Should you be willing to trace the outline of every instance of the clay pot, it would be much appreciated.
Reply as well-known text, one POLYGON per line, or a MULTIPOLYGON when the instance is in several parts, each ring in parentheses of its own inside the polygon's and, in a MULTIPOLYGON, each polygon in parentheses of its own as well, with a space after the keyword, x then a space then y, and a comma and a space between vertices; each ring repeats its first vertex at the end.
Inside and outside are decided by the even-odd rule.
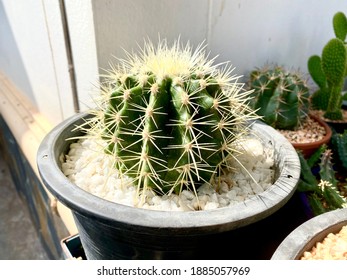
POLYGON ((332 135, 332 131, 330 127, 327 123, 317 116, 311 115, 310 113, 309 117, 313 119, 319 123, 319 124, 325 128, 326 134, 323 139, 320 140, 315 142, 309 143, 292 143, 295 149, 302 152, 305 158, 307 158, 315 152, 321 145, 329 143, 330 140, 332 135))

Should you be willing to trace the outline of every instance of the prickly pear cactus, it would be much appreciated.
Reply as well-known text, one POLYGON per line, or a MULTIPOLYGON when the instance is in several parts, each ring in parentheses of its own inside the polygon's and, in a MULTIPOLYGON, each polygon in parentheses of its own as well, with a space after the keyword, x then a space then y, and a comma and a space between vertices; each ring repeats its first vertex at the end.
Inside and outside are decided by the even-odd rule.
POLYGON ((317 55, 314 55, 309 58, 308 63, 308 70, 312 78, 319 88, 312 94, 311 98, 311 102, 313 109, 320 110, 326 110, 328 106, 329 100, 329 90, 327 85, 327 79, 322 67, 321 57, 317 55))
POLYGON ((341 110, 342 102, 342 92, 345 78, 347 77, 347 47, 345 43, 347 32, 347 19, 343 12, 337 12, 333 18, 333 26, 336 37, 332 39, 324 46, 321 57, 314 55, 309 58, 308 63, 308 70, 312 78, 317 85, 319 89, 313 93, 311 100, 313 109, 316 109, 325 111, 324 117, 331 120, 337 120, 342 119, 342 114, 341 110))
POLYGON ((231 69, 227 65, 222 69, 213 65, 214 60, 209 60, 205 54, 204 47, 198 47, 194 52, 189 45, 183 47, 177 41, 170 48, 164 40, 156 47, 148 41, 140 54, 128 55, 128 60, 122 60, 108 72, 102 83, 102 96, 97 109, 92 112, 94 116, 88 135, 100 136, 108 143, 104 151, 114 156, 115 166, 121 174, 132 178, 140 190, 150 188, 162 193, 179 192, 185 188, 195 189, 201 184, 209 181, 212 177, 228 167, 228 160, 234 156, 233 144, 239 137, 248 131, 247 127, 250 121, 257 119, 256 114, 246 105, 249 94, 231 73, 231 69))
POLYGON ((330 40, 324 48, 322 54, 322 66, 323 70, 326 75, 329 89, 329 100, 327 108, 324 117, 329 119, 334 120, 342 119, 342 114, 341 110, 342 104, 342 91, 344 83, 344 79, 346 74, 347 58, 347 53, 346 48, 344 44, 340 39, 335 38, 330 40))
POLYGON ((276 66, 271 68, 265 67, 251 72, 250 81, 250 88, 254 90, 250 104, 252 108, 256 109, 259 116, 263 116, 263 120, 268 124, 276 128, 281 129, 293 130, 299 126, 302 121, 306 118, 309 110, 309 91, 305 81, 303 79, 299 73, 292 73, 285 71, 282 67, 276 66))
POLYGON ((325 111, 325 117, 332 120, 342 119, 341 107, 342 105, 342 92, 347 69, 347 54, 346 47, 343 42, 337 38, 333 38, 324 46, 321 57, 315 55, 310 57, 308 61, 308 69, 311 76, 318 86, 319 88, 312 96, 312 106, 316 109, 320 109, 325 111))
POLYGON ((338 38, 343 41, 345 41, 347 36, 347 18, 343 12, 338 12, 334 15, 333 20, 333 27, 336 38, 338 38))

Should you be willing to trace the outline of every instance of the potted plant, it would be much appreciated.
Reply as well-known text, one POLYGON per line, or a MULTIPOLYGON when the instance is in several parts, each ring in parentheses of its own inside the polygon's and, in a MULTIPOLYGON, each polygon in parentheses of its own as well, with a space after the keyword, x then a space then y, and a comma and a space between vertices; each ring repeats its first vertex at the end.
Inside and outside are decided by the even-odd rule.
POLYGON ((292 231, 281 243, 276 250, 271 258, 273 260, 320 260, 347 259, 347 194, 346 178, 342 160, 345 161, 346 132, 342 135, 334 132, 332 138, 332 146, 334 150, 329 149, 327 145, 323 145, 310 157, 306 160, 300 152, 299 155, 301 166, 301 173, 297 190, 301 195, 303 203, 306 205, 306 214, 309 220, 305 222, 292 231), (341 158, 338 164, 333 164, 333 159, 337 160, 341 158))
POLYGON ((321 56, 315 55, 311 56, 308 61, 308 70, 313 80, 318 85, 318 90, 312 94, 311 101, 313 109, 320 110, 320 113, 326 122, 327 122, 337 131, 342 133, 345 128, 345 124, 347 121, 347 114, 345 110, 342 110, 343 101, 346 97, 343 93, 343 89, 347 72, 347 53, 345 39, 346 41, 347 29, 347 19, 344 13, 338 11, 333 18, 333 26, 336 37, 328 41, 328 42, 324 47, 321 56))
POLYGON ((261 116, 263 121, 281 132, 292 144, 296 149, 302 151, 305 156, 309 156, 322 145, 329 142, 332 134, 331 130, 327 124, 310 113, 309 90, 300 72, 290 72, 279 66, 268 66, 252 71, 250 75, 249 85, 250 89, 254 90, 251 95, 250 106, 256 110, 258 115, 261 116))
POLYGON ((189 45, 182 47, 177 41, 170 48, 164 40, 156 48, 148 41, 140 54, 129 55, 129 60, 122 60, 110 71, 102 82, 102 93, 96 107, 85 113, 80 113, 61 123, 49 133, 41 143, 37 157, 38 166, 43 182, 54 195, 72 210, 87 259, 163 259, 220 258, 220 252, 215 250, 217 242, 229 242, 231 237, 224 234, 264 219, 281 208, 294 193, 300 172, 300 165, 297 154, 288 141, 271 127, 259 121, 254 111, 247 106, 249 94, 232 74, 229 67, 220 68, 207 58, 203 47, 199 47, 194 52, 189 45), (267 185, 266 189, 242 198, 239 203, 208 209, 202 198, 217 196, 224 189, 236 191, 236 186, 230 186, 233 177, 242 173, 248 176, 239 186, 251 184, 255 188, 267 185), (102 192, 111 190, 112 195, 127 196, 124 192, 132 191, 130 204, 111 201, 79 186, 78 182, 72 180, 80 170, 99 174, 91 185, 102 192), (177 204, 176 197, 187 193, 192 206, 179 211, 145 209, 144 205, 158 201, 177 204), (81 142, 87 141, 93 146, 82 151, 76 148, 81 142), (83 162, 79 166, 73 165, 69 159, 78 156, 83 162), (258 158, 266 159, 258 169, 254 164, 258 158), (273 163, 267 162, 267 150, 273 159, 273 163), (249 177, 253 168, 257 169, 257 176, 249 177), (85 150, 95 152, 96 156, 85 155, 85 150), (98 176, 105 173, 105 180, 98 176), (101 164, 96 168, 92 162, 101 164), (237 172, 232 171, 238 166, 237 172))
POLYGON ((278 247, 271 258, 271 260, 335 260, 346 260, 347 258, 347 208, 337 209, 317 216, 303 223, 289 234, 278 247))
POLYGON ((308 214, 309 218, 337 209, 343 208, 347 206, 347 197, 343 196, 346 191, 346 182, 338 181, 336 168, 333 164, 332 159, 333 154, 331 149, 328 149, 327 145, 323 145, 309 158, 306 160, 300 152, 299 156, 301 167, 301 173, 297 191, 305 194, 304 199, 308 207, 308 214), (315 171, 317 166, 318 172, 315 171))

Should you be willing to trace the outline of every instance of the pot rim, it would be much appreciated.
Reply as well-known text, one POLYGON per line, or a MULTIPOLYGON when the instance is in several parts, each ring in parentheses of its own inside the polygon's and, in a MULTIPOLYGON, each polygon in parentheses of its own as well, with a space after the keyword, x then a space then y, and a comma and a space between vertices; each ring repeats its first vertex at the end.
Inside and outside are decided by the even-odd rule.
POLYGON ((74 213, 102 218, 105 222, 112 220, 131 227, 135 225, 150 229, 161 229, 165 235, 167 230, 171 232, 178 228, 185 228, 191 233, 198 234, 200 228, 208 229, 212 232, 220 232, 238 228, 267 217, 279 209, 288 201, 295 191, 300 175, 300 164, 298 156, 295 150, 288 140, 273 128, 258 120, 250 125, 262 133, 265 133, 275 146, 279 145, 278 150, 285 155, 280 163, 282 167, 275 183, 264 192, 234 206, 201 211, 168 211, 152 210, 132 207, 105 200, 90 193, 70 182, 60 169, 58 162, 60 155, 56 150, 57 146, 68 145, 60 142, 61 133, 69 133, 76 123, 88 117, 88 113, 78 113, 59 124, 49 132, 41 142, 37 155, 37 163, 39 172, 43 182, 49 191, 74 213))
POLYGON ((292 231, 280 244, 272 256, 270 260, 299 260, 302 256, 304 252, 312 249, 316 244, 316 242, 320 242, 330 233, 335 233, 339 232, 344 225, 347 225, 347 208, 341 208, 324 213, 318 216, 316 216, 305 222, 292 231))

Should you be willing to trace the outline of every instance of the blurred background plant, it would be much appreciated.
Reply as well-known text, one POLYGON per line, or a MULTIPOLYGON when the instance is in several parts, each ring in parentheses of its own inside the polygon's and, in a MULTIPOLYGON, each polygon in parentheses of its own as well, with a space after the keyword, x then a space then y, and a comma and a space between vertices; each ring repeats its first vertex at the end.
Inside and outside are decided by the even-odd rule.
POLYGON ((347 188, 345 180, 339 180, 336 178, 337 174, 332 159, 333 154, 331 149, 328 149, 328 145, 322 145, 310 158, 305 159, 302 153, 298 152, 301 165, 301 173, 297 191, 305 194, 313 215, 315 216, 336 209, 347 207, 347 200, 346 196, 347 188))
POLYGON ((277 129, 294 130, 299 127, 303 121, 307 118, 309 110, 309 90, 303 76, 299 71, 295 72, 286 71, 284 68, 276 65, 272 66, 267 65, 263 67, 253 70, 250 75, 249 88, 255 91, 251 94, 250 107, 256 110, 258 115, 263 117, 263 121, 269 125, 277 129))
POLYGON ((341 109, 343 101, 347 96, 342 94, 346 76, 347 76, 347 52, 346 47, 347 25, 347 18, 343 12, 337 12, 333 18, 333 27, 336 38, 331 39, 324 47, 321 56, 313 55, 308 59, 308 70, 313 80, 319 88, 312 94, 311 101, 313 109, 322 110, 324 111, 324 118, 332 120, 340 120, 343 118, 341 109))

